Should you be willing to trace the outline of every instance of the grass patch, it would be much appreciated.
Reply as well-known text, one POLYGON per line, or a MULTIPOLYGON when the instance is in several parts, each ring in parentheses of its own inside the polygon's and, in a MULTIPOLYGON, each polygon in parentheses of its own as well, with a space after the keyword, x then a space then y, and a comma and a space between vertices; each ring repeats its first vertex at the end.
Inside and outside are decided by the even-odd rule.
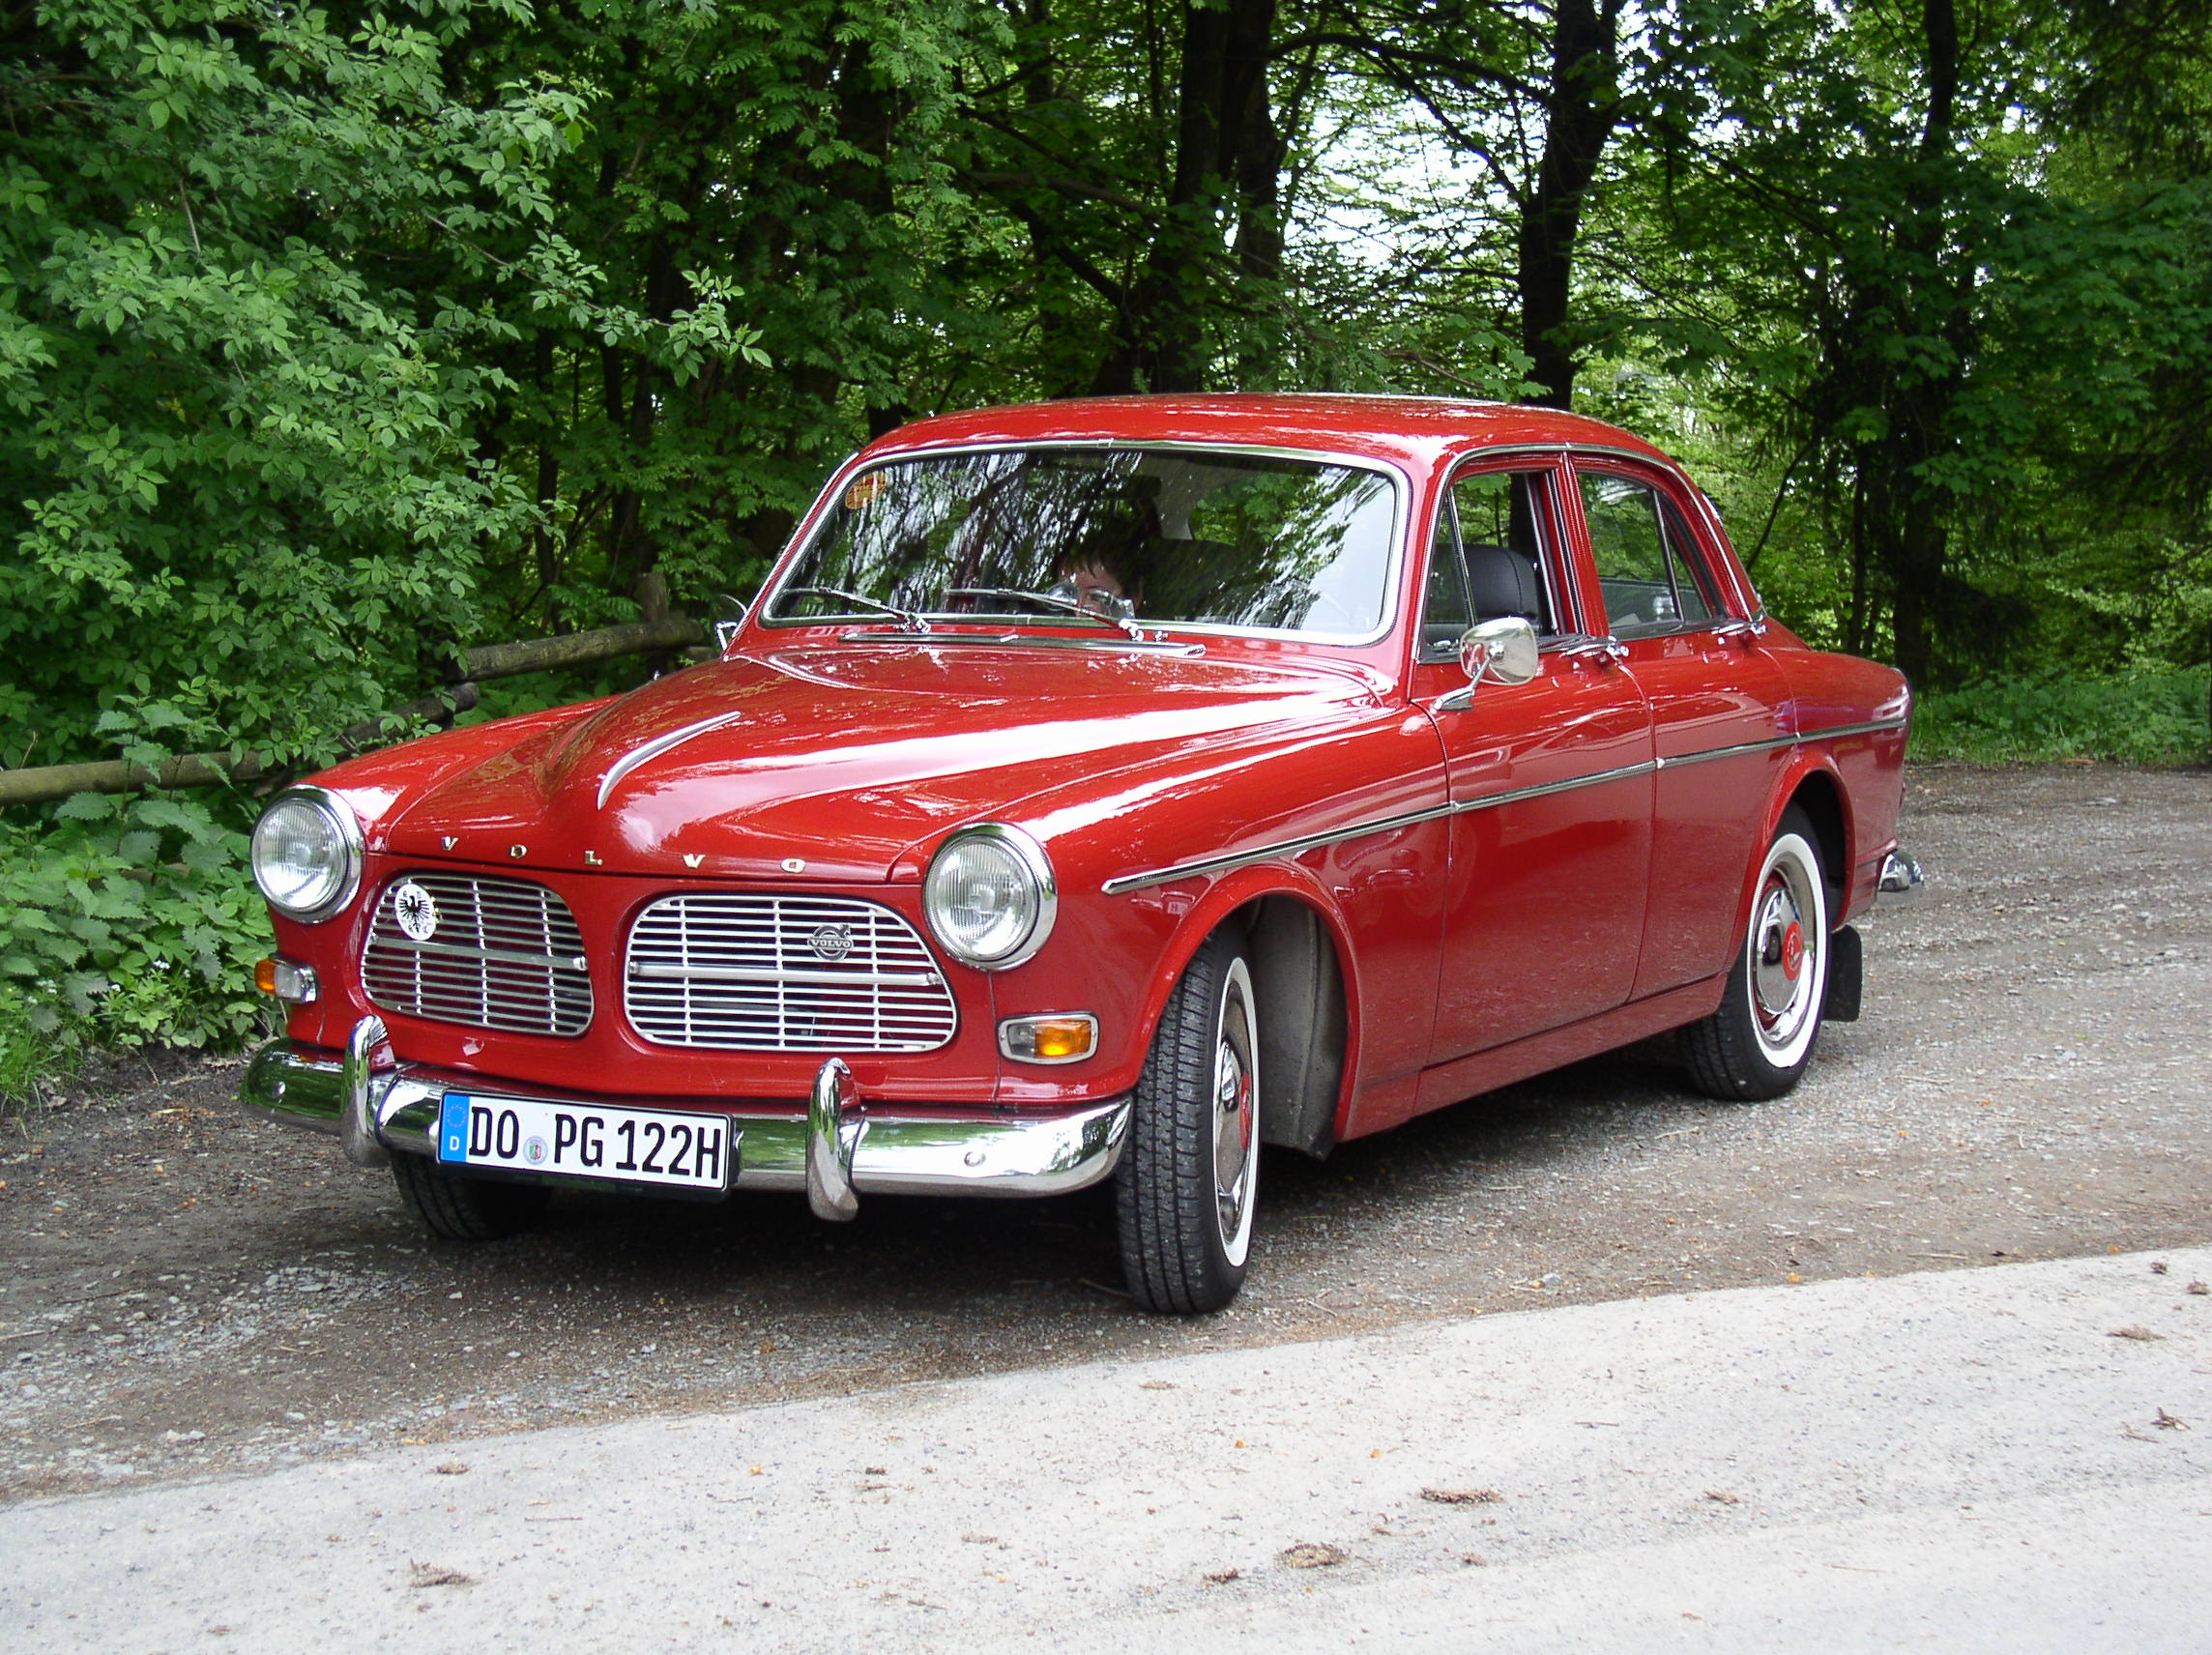
POLYGON ((2100 680, 2055 673, 2034 678, 1992 679, 1955 690, 1928 693, 1916 701, 1910 752, 1914 759, 1998 763, 2025 763, 2091 759, 2155 766, 2201 763, 2212 757, 2212 675, 2202 671, 2139 670, 2100 680))

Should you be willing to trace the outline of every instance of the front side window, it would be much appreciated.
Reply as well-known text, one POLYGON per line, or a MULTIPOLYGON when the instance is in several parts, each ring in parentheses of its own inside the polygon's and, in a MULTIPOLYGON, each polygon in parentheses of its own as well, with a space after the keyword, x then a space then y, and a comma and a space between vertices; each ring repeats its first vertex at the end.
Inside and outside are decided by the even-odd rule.
POLYGON ((1382 473, 1341 464, 1223 451, 1047 448, 917 456, 876 467, 854 478, 827 514, 765 613, 771 624, 879 616, 888 608, 934 621, 983 619, 1060 624, 1075 620, 1263 628, 1344 640, 1371 637, 1383 624, 1389 591, 1395 503, 1394 484, 1382 473))
POLYGON ((1718 612, 1692 538, 1676 508, 1650 485, 1625 477, 1585 472, 1579 478, 1584 512, 1611 627, 1618 635, 1712 622, 1718 612))
POLYGON ((1456 478, 1439 516, 1432 553, 1424 620, 1424 644, 1432 654, 1456 653, 1460 633, 1474 623, 1517 614, 1530 621, 1541 636, 1558 632, 1557 613, 1546 568, 1546 550, 1551 541, 1551 472, 1545 470, 1469 473, 1456 478))

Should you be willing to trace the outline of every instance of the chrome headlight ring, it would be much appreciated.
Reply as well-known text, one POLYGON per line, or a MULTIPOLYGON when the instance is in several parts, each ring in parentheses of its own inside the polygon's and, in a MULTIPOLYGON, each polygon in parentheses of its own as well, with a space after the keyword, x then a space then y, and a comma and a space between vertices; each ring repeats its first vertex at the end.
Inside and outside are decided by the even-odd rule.
POLYGON ((343 910, 360 890, 365 846, 359 819, 344 798, 323 788, 300 784, 276 796, 255 825, 251 839, 250 863, 256 886, 273 909, 303 923, 320 921, 343 910))
POLYGON ((1004 971, 1032 959, 1048 940, 1057 918, 1058 887, 1051 862, 1041 845, 1024 829, 1007 824, 987 823, 961 829, 949 836, 933 857, 923 883, 923 911, 934 936, 955 958, 980 971, 1004 971))

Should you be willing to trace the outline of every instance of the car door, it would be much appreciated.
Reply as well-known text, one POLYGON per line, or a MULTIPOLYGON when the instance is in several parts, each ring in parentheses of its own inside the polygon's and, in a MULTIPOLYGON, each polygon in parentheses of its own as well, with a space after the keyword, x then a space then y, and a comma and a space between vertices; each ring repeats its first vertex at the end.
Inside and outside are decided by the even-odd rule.
POLYGON ((1737 909, 1749 868, 1763 846, 1766 811, 1789 755, 1787 685, 1782 670, 1764 651, 1703 523, 1686 483, 1663 468, 1618 455, 1577 453, 1573 497, 1595 567, 1606 626, 1626 649, 1622 664, 1649 706, 1656 762, 1649 892, 1634 997, 1643 999, 1724 970, 1737 947, 1737 909))
POLYGON ((1567 467, 1556 457, 1472 461, 1456 473, 1437 516, 1414 686, 1416 699, 1432 715, 1445 753, 1451 808, 1443 957, 1431 1057, 1432 1067, 1610 1009, 1632 992, 1643 923, 1651 813, 1650 729, 1642 690, 1586 625, 1568 547, 1567 467), (1472 623, 1510 613, 1528 614, 1540 634, 1539 671, 1524 685, 1483 682, 1470 693, 1457 655, 1457 637, 1472 623))

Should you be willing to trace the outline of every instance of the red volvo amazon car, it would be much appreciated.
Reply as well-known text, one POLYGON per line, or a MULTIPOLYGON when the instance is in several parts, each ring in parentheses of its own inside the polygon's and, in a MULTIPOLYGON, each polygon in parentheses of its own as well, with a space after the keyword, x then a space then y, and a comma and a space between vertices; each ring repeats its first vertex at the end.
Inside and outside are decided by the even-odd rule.
POLYGON ((449 732, 343 764, 275 798, 254 833, 254 873, 275 911, 289 1035, 255 1054, 243 1089, 249 1109, 335 1134, 360 1165, 391 1165, 406 1202, 441 1236, 482 1239, 513 1231, 568 1183, 708 1200, 744 1189, 802 1189, 825 1220, 878 1193, 1051 1195, 1113 1178, 1129 1290, 1151 1310, 1205 1313, 1228 1303, 1246 1275, 1263 1143, 1311 1152, 1606 1049, 1675 1029, 1695 1084, 1723 1099, 1777 1096, 1805 1072, 1822 1018, 1857 1015, 1861 953, 1849 918, 1920 876, 1895 838, 1910 692, 1894 670, 1809 648, 1767 617, 1705 497, 1655 448, 1596 421, 1524 406, 1332 395, 1217 395, 1070 401, 932 418, 878 440, 835 473, 719 656, 615 698, 449 732))

